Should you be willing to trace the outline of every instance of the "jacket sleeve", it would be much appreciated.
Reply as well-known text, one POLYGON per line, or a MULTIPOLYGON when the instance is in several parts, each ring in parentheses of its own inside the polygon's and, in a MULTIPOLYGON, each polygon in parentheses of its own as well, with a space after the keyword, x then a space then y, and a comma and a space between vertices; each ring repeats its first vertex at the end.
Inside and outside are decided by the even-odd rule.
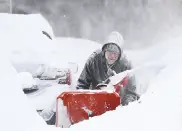
MULTIPOLYGON (((136 92, 136 81, 135 76, 134 74, 130 74, 129 77, 128 83, 125 89, 120 92, 123 92, 123 94, 121 98, 121 104, 124 105, 128 105, 129 102, 132 102, 139 99, 139 96, 136 92)), ((124 57, 124 60, 125 70, 131 70, 132 68, 132 66, 131 62, 126 59, 126 57, 124 57)))
POLYGON ((76 88, 79 89, 89 89, 92 79, 92 73, 91 75, 92 69, 92 65, 91 67, 92 62, 92 58, 90 57, 87 61, 83 69, 81 74, 80 75, 79 79, 78 79, 76 88))
POLYGON ((139 96, 136 92, 136 85, 135 76, 134 75, 130 75, 129 78, 128 83, 125 89, 122 91, 124 91, 123 95, 124 94, 122 98, 121 99, 121 104, 124 105, 128 105, 130 101, 131 102, 132 102, 139 99, 139 96))
POLYGON ((132 69, 132 65, 130 61, 127 59, 125 54, 124 53, 121 59, 121 63, 123 63, 123 67, 124 65, 123 70, 124 71, 132 69))

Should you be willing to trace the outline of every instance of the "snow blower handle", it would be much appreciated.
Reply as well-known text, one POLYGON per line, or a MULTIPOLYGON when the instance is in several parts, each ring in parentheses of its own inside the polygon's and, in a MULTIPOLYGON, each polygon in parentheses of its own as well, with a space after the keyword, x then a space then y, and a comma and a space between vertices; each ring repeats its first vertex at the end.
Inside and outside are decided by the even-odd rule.
POLYGON ((110 81, 110 79, 108 77, 106 80, 101 83, 98 84, 95 89, 98 89, 99 90, 103 87, 107 86, 107 85, 110 81))

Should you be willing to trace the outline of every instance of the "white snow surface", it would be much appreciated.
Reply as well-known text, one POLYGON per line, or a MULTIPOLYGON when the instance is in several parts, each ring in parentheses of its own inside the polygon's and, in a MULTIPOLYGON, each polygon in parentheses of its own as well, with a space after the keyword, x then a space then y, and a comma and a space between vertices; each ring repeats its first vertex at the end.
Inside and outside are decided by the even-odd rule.
MULTIPOLYGON (((137 91, 141 96, 139 101, 131 103, 127 106, 119 106, 116 110, 107 112, 103 115, 94 117, 71 126, 69 129, 62 129, 46 125, 42 118, 37 113, 28 99, 21 89, 21 85, 18 79, 18 73, 22 71, 27 71, 27 69, 22 69, 20 64, 31 65, 46 63, 53 65, 62 65, 66 62, 74 62, 79 64, 79 72, 75 75, 79 75, 87 58, 93 50, 101 46, 88 40, 75 39, 71 38, 61 38, 50 41, 45 35, 42 39, 41 35, 32 35, 38 30, 31 30, 30 26, 34 23, 41 25, 43 23, 29 18, 29 26, 26 26, 26 32, 22 24, 26 24, 26 21, 17 20, 24 17, 30 18, 28 16, 16 15, 0 14, 0 33, 2 37, 0 45, 0 56, 1 60, 0 71, 1 72, 0 79, 1 90, 0 95, 0 105, 1 103, 0 113, 1 117, 0 122, 1 123, 0 130, 12 131, 10 130, 19 131, 38 131, 42 130, 46 131, 69 130, 82 130, 93 131, 93 129, 98 130, 111 130, 115 129, 127 131, 139 130, 142 131, 152 131, 156 130, 165 131, 182 131, 182 90, 181 86, 182 66, 182 44, 181 46, 182 37, 178 37, 167 39, 153 46, 146 49, 134 50, 125 51, 128 58, 132 61, 135 68, 131 71, 136 75, 137 87, 137 91), (27 33, 28 31, 29 36, 23 36, 27 33), (5 22, 1 22, 2 19, 5 22), (16 30, 11 30, 13 28, 16 30)), ((44 24, 45 28, 50 25, 44 24)))
POLYGON ((28 88, 32 88, 31 87, 36 85, 36 82, 33 78, 31 73, 27 72, 22 72, 18 73, 18 76, 17 77, 22 86, 22 89, 28 88))
POLYGON ((1 89, 0 96, 0 102, 1 106, 0 111, 0 117, 1 115, 0 123, 2 123, 0 127, 0 130, 5 130, 9 131, 14 130, 18 131, 18 130, 22 131, 24 130, 33 128, 37 127, 43 127, 45 126, 45 122, 42 119, 36 112, 34 108, 29 104, 27 98, 23 92, 21 88, 21 84, 20 84, 18 79, 16 70, 14 68, 8 60, 8 58, 5 54, 1 54, 0 52, 2 60, 1 58, 1 64, 0 73, 1 71, 0 80, 1 89))

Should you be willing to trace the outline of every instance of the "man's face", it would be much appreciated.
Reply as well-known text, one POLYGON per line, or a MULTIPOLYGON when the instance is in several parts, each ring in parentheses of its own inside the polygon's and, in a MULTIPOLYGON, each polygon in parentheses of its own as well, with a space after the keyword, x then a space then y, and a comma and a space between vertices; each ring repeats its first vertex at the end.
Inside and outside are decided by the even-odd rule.
POLYGON ((117 60, 119 56, 119 52, 109 51, 106 50, 105 55, 106 59, 108 64, 114 64, 116 60, 117 60))

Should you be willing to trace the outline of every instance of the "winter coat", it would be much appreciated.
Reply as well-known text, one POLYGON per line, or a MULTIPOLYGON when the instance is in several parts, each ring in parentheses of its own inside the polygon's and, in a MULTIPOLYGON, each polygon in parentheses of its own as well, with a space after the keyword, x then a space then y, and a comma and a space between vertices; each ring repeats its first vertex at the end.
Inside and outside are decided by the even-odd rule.
MULTIPOLYGON (((96 89, 96 87, 99 83, 103 83, 103 81, 104 81, 112 75, 108 73, 108 69, 105 56, 104 57, 105 53, 103 49, 102 50, 98 50, 92 53, 88 60, 87 61, 81 74, 78 80, 77 89, 96 89)), ((136 87, 135 85, 134 78, 133 76, 130 80, 129 78, 129 83, 127 88, 124 88, 127 90, 122 90, 122 94, 120 94, 121 98, 121 103, 122 105, 126 105, 129 103, 127 102, 133 101, 137 99, 137 96, 135 92, 136 87)), ((131 65, 124 56, 124 54, 121 55, 121 56, 114 64, 111 68, 113 70, 117 73, 119 73, 131 69, 131 65)))

